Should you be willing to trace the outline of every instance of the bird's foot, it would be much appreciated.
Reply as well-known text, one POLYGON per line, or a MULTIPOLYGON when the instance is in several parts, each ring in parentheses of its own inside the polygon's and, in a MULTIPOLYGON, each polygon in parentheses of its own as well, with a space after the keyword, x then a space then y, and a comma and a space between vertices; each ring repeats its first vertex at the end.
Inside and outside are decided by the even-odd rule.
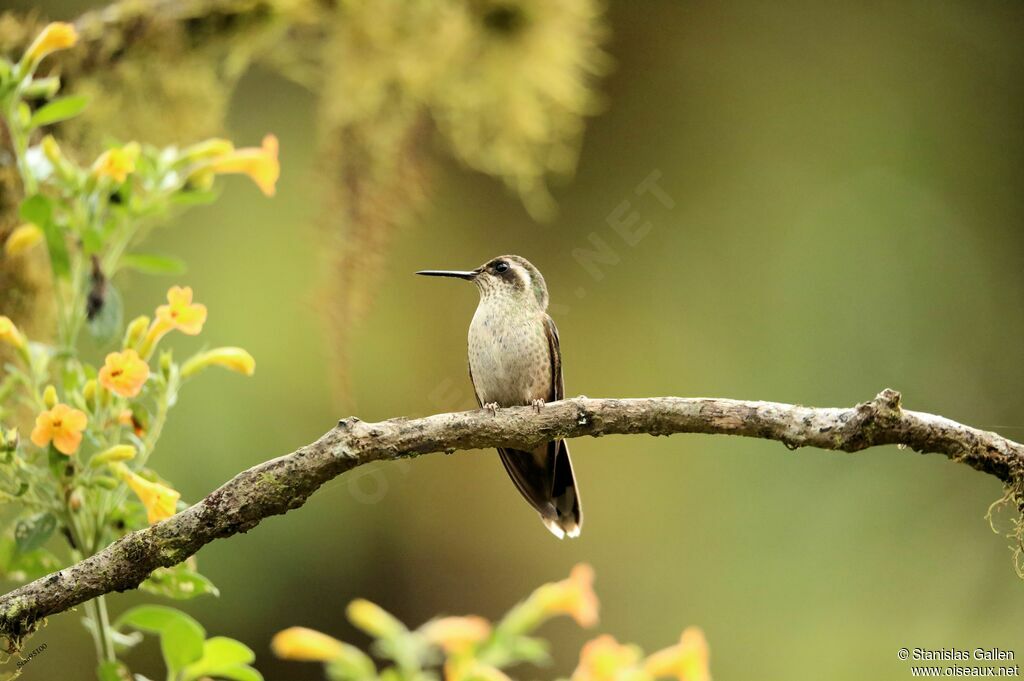
POLYGON ((536 399, 531 402, 531 404, 537 413, 540 413, 542 409, 546 404, 545 400, 541 399, 536 399))
POLYGON ((494 402, 490 402, 483 405, 483 408, 490 412, 491 415, 495 417, 497 410, 499 407, 498 403, 494 402))

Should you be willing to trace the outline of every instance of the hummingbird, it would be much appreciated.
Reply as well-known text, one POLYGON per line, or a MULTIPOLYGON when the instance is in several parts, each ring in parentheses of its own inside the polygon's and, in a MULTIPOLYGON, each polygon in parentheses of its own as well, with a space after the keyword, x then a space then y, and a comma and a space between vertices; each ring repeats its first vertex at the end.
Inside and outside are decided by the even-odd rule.
MULTIPOLYGON (((549 297, 545 281, 539 270, 523 257, 503 254, 470 271, 424 270, 415 274, 457 278, 473 282, 479 290, 480 300, 468 331, 468 360, 470 375, 478 405, 494 413, 498 407, 531 406, 540 411, 546 403, 562 399, 564 392, 559 336, 555 323, 547 313, 549 297)), ((559 439, 538 446, 530 451, 498 448, 499 457, 517 490, 539 514, 544 525, 558 538, 578 537, 582 524, 580 500, 566 441, 559 439)))

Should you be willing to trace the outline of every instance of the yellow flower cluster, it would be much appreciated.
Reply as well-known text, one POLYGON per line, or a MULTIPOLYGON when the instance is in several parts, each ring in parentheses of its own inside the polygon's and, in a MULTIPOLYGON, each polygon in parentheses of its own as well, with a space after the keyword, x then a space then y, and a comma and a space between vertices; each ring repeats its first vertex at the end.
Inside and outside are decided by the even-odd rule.
MULTIPOLYGON (((580 564, 573 568, 568 579, 543 585, 510 611, 493 630, 488 620, 474 616, 436 618, 412 633, 391 614, 367 600, 357 599, 348 606, 348 617, 355 625, 379 641, 407 650, 424 650, 424 663, 436 665, 435 650, 444 652, 443 668, 445 681, 510 681, 510 677, 500 669, 517 659, 506 647, 528 634, 547 618, 558 615, 569 615, 586 627, 597 622, 598 601, 592 589, 594 574, 590 565, 580 564)), ((658 679, 675 679, 679 681, 710 681, 708 645, 700 628, 690 627, 683 632, 678 644, 654 653, 645 658, 639 647, 620 643, 610 635, 601 635, 584 645, 570 681, 654 681, 658 679)), ((379 675, 370 658, 353 647, 326 634, 302 627, 293 627, 277 633, 271 644, 273 652, 282 659, 323 662, 332 677, 342 670, 344 678, 389 678, 390 669, 379 675)))
MULTIPOLYGON (((167 291, 167 304, 159 306, 152 321, 147 317, 139 317, 128 326, 124 349, 107 354, 95 380, 90 380, 83 386, 82 395, 86 404, 93 404, 100 389, 129 400, 139 395, 151 374, 147 359, 161 338, 173 329, 191 335, 200 334, 207 317, 206 306, 193 302, 192 288, 175 286, 167 291)), ((38 448, 51 446, 69 457, 80 449, 89 419, 85 412, 58 401, 57 390, 52 386, 47 386, 41 399, 46 408, 37 417, 30 439, 38 448)), ((123 463, 136 455, 135 447, 128 445, 116 445, 89 458, 90 467, 107 466, 132 489, 146 509, 149 522, 154 523, 174 515, 180 494, 166 485, 146 479, 131 470, 123 463)), ((184 363, 181 374, 186 378, 209 366, 221 366, 246 375, 252 375, 256 362, 243 348, 225 347, 199 353, 184 363)), ((24 351, 28 341, 9 318, 0 315, 0 341, 24 351)), ((121 405, 113 422, 131 429, 139 437, 144 435, 144 428, 128 406, 121 405)), ((121 162, 111 156, 109 168, 121 162)), ((114 173, 112 179, 121 181, 114 173)))
POLYGON ((619 644, 611 635, 603 635, 587 643, 581 651, 579 663, 570 681, 649 681, 654 679, 669 678, 681 681, 711 681, 708 646, 702 630, 696 627, 689 627, 684 631, 678 644, 654 653, 642 661, 641 650, 635 646, 619 644))

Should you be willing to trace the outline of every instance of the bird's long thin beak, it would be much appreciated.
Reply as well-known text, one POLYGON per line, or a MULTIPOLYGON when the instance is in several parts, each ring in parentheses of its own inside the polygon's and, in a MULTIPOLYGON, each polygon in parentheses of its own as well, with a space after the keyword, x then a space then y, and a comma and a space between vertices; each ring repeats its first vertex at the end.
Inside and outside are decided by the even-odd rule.
POLYGON ((479 270, 465 271, 431 270, 417 271, 415 274, 427 276, 450 277, 468 280, 472 280, 479 274, 479 270))

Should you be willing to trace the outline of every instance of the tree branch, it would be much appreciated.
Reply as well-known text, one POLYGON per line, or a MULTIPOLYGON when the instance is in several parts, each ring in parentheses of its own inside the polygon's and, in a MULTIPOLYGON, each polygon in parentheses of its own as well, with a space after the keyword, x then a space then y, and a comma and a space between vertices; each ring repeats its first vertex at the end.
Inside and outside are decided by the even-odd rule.
POLYGON ((1024 445, 935 415, 901 409, 899 393, 887 389, 872 400, 850 408, 815 408, 778 403, 709 398, 571 399, 549 404, 538 412, 531 407, 502 408, 493 416, 485 410, 443 414, 416 419, 397 418, 378 423, 365 423, 354 417, 345 419, 315 442, 242 472, 196 504, 165 521, 124 536, 94 556, 0 596, 0 631, 10 651, 16 649, 43 617, 63 612, 102 594, 136 588, 153 570, 180 563, 211 541, 250 530, 264 518, 299 507, 325 482, 361 464, 444 451, 509 447, 526 450, 549 439, 614 434, 651 434, 696 433, 736 435, 780 441, 790 448, 808 447, 855 452, 872 446, 900 444, 922 453, 937 453, 991 475, 1016 489, 1024 478, 1024 445))

